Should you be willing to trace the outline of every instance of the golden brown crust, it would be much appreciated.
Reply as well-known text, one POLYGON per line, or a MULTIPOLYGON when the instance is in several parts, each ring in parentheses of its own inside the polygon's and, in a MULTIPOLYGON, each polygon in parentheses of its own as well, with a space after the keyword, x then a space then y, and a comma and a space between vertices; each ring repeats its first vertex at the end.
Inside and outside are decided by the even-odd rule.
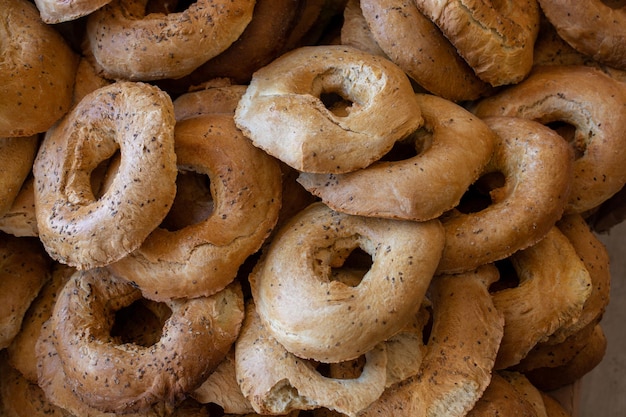
POLYGON ((476 100, 490 91, 490 86, 478 78, 472 69, 460 56, 452 44, 448 41, 435 24, 420 12, 415 3, 396 0, 361 0, 361 8, 374 39, 386 55, 422 87, 434 94, 453 101, 476 100))
POLYGON ((1 0, 0 5, 2 12, 3 23, 0 27, 0 36, 3 40, 0 64, 0 137, 29 136, 46 131, 70 109, 75 73, 79 55, 73 52, 63 37, 53 27, 43 23, 35 6, 27 0, 1 0))
MULTIPOLYGON (((149 235, 138 249, 109 266, 114 272, 137 285, 146 298, 162 301, 172 298, 207 296, 221 290, 233 280, 246 258, 257 251, 269 235, 277 221, 281 203, 281 171, 276 160, 251 144, 236 127, 231 114, 209 114, 177 122, 175 129, 175 150, 181 177, 185 172, 196 173, 209 177, 213 208, 206 218, 175 230, 158 227, 149 235)), ((188 216, 188 207, 181 207, 188 216)))
POLYGON ((497 135, 494 153, 482 174, 499 173, 504 174, 504 185, 490 191, 491 203, 484 208, 474 212, 454 214, 443 219, 446 235, 446 243, 438 271, 443 272, 458 272, 471 269, 483 264, 506 258, 516 251, 530 246, 545 236, 562 214, 569 197, 572 175, 573 156, 571 150, 558 134, 537 122, 513 117, 492 117, 483 119, 497 135))
POLYGON ((34 178, 30 174, 26 179, 11 206, 0 220, 0 230, 6 233, 19 237, 38 237, 38 227, 36 218, 36 214, 34 198, 34 178))
POLYGON ((13 203, 20 191, 24 182, 32 170, 32 165, 36 155, 39 143, 39 135, 35 135, 27 137, 4 138, 0 137, 0 217, 4 216, 11 207, 13 203))
POLYGON ((457 206, 467 189, 479 176, 490 159, 496 140, 495 134, 485 123, 457 104, 433 95, 416 94, 424 122, 420 129, 405 140, 418 154, 402 160, 378 161, 363 169, 344 174, 323 174, 301 173, 297 181, 334 210, 356 215, 422 221, 432 219, 457 206))
POLYGON ((341 29, 340 36, 341 44, 351 46, 374 55, 386 57, 384 52, 376 42, 363 15, 360 4, 360 0, 347 0, 343 13, 343 23, 341 29))
POLYGON ((504 378, 497 372, 492 374, 490 383, 479 400, 471 410, 467 413, 467 417, 498 417, 505 416, 528 417, 538 417, 534 408, 524 397, 521 393, 517 390, 504 378))
POLYGON ((0 349, 6 348, 20 331, 22 322, 28 309, 50 276, 50 260, 39 241, 35 238, 25 237, 17 237, 0 233, 0 293, 1 297, 0 308, 0 349))
POLYGON ((48 131, 39 150, 33 169, 35 180, 35 197, 39 236, 48 252, 55 260, 82 269, 104 266, 121 258, 139 247, 152 230, 158 226, 169 210, 175 195, 176 159, 174 148, 174 118, 172 101, 164 92, 147 84, 130 82, 119 82, 98 89, 84 98, 55 128, 48 131), (118 150, 121 155, 121 166, 110 188, 96 200, 90 181, 91 172, 101 163, 114 155, 118 150))
POLYGON ((415 222, 370 218, 348 215, 332 211, 322 203, 313 203, 295 216, 274 236, 261 260, 249 278, 257 310, 268 330, 276 340, 297 356, 328 362, 338 362, 356 358, 401 330, 416 313, 438 262, 443 241, 443 232, 438 220, 415 222), (372 264, 361 282, 354 286, 330 280, 331 270, 342 267, 346 258, 358 248, 370 255, 372 264), (323 323, 313 327, 311 323, 323 323))
POLYGON ((233 284, 214 296, 166 302, 172 313, 164 323, 161 337, 157 343, 146 347, 117 340, 111 333, 114 322, 110 317, 122 309, 141 299, 141 293, 132 285, 114 276, 102 268, 75 273, 58 296, 49 324, 53 330, 53 344, 59 356, 66 377, 65 381, 82 401, 94 408, 107 412, 141 412, 159 404, 172 408, 184 399, 187 393, 195 389, 221 361, 230 349, 238 334, 243 317, 243 296, 239 284, 233 284))
POLYGON ((431 0, 419 0, 414 3, 422 13, 435 23, 473 70, 479 78, 495 87, 517 83, 527 76, 533 64, 533 48, 539 29, 540 10, 536 0, 512 0, 497 2, 487 2, 480 0, 453 0, 444 2, 431 0))
POLYGON ((252 18, 254 4, 254 0, 241 0, 234 2, 226 0, 199 0, 181 12, 164 14, 151 13, 145 16, 145 7, 140 0, 114 0, 89 15, 87 22, 85 42, 83 52, 99 73, 107 78, 143 81, 182 77, 190 73, 205 62, 227 49, 241 34, 252 18))
POLYGON ((349 172, 369 165, 390 150, 395 142, 414 130, 421 124, 421 115, 408 78, 398 67, 386 59, 363 52, 351 47, 339 45, 323 45, 298 48, 288 52, 256 72, 235 113, 236 124, 257 146, 299 171, 329 173, 349 172), (326 107, 322 96, 338 94, 348 105, 336 109, 326 107))
POLYGON ((621 189, 626 181, 626 170, 623 163, 626 158, 626 147, 623 143, 624 120, 626 120, 626 88, 624 84, 612 78, 595 68, 583 65, 575 66, 548 65, 534 68, 528 78, 516 85, 506 88, 496 95, 479 101, 473 110, 479 117, 492 116, 512 116, 535 120, 545 124, 560 122, 575 127, 575 136, 569 145, 578 153, 574 166, 574 176, 570 198, 566 208, 567 213, 582 213, 597 206, 621 189))

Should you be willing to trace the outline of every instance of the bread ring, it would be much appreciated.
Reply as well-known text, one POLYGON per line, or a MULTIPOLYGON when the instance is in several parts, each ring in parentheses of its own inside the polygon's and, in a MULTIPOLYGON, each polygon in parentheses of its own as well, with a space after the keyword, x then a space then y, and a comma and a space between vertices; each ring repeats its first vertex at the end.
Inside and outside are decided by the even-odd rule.
POLYGON ((516 252, 509 258, 518 277, 519 285, 494 292, 492 296, 494 304, 505 318, 504 336, 501 343, 496 364, 496 369, 505 369, 517 364, 524 358, 533 347, 551 335, 560 327, 568 324, 580 315, 584 305, 591 293, 591 278, 584 264, 567 238, 554 226, 543 239, 529 248, 516 252))
POLYGON ((70 109, 75 73, 78 62, 78 54, 74 53, 65 40, 54 28, 42 22, 38 10, 29 0, 0 0, 0 13, 3 23, 0 27, 0 39, 2 39, 2 59, 0 65, 0 137, 29 136, 46 131, 70 109))
POLYGON ((561 216, 568 198, 571 183, 573 158, 571 150, 558 134, 537 122, 513 117, 492 117, 483 119, 497 136, 494 154, 482 174, 501 172, 505 177, 503 186, 490 191, 492 203, 479 211, 448 216, 443 221, 446 232, 446 243, 438 272, 458 272, 503 259, 516 251, 534 244, 544 236, 561 216))
MULTIPOLYGON (((114 272, 137 285, 146 298, 162 301, 172 298, 207 296, 221 290, 233 280, 246 258, 257 251, 269 235, 277 221, 281 203, 281 171, 276 160, 251 144, 236 127, 231 114, 213 114, 184 120, 177 123, 175 129, 175 149, 181 177, 192 171, 209 177, 212 197, 212 210, 208 217, 196 223, 171 231, 163 227, 156 228, 136 251, 109 265, 114 272)), ((187 205, 185 215, 189 214, 187 205)))
POLYGON ((468 100, 475 100, 489 93, 491 89, 489 84, 479 79, 469 65, 461 58, 456 50, 443 35, 436 25, 420 12, 414 1, 409 2, 397 0, 361 0, 361 8, 366 21, 376 42, 386 55, 422 87, 431 93, 456 102, 468 100))
POLYGON ((570 0, 540 0, 538 1, 545 16, 556 29, 560 37, 575 49, 597 61, 621 69, 626 69, 626 49, 624 45, 626 41, 626 12, 623 7, 612 7, 604 2, 599 0, 585 2, 584 5, 570 0))
POLYGON ((37 134, 29 137, 11 138, 0 138, 0 218, 10 209, 22 186, 32 169, 32 165, 36 154, 39 143, 39 138, 37 134))
POLYGON ((323 407, 329 408, 350 416, 355 416, 377 398, 384 390, 386 378, 386 350, 380 345, 365 353, 366 361, 363 371, 358 377, 345 379, 324 377, 315 368, 314 364, 290 353, 272 337, 256 312, 255 306, 252 302, 246 309, 246 316, 240 336, 235 344, 235 362, 237 378, 243 394, 250 402, 258 414, 284 414, 298 409, 307 410, 323 407))
POLYGON ((457 104, 434 95, 416 94, 425 124, 410 138, 417 155, 398 161, 379 161, 363 169, 344 174, 323 174, 301 173, 297 181, 334 210, 357 215, 422 221, 438 217, 446 211, 456 207, 471 184, 478 178, 491 156, 496 141, 495 134, 485 123, 457 104))
POLYGON ((519 82, 527 76, 533 66, 533 47, 539 31, 540 10, 536 0, 495 2, 475 1, 451 1, 443 3, 432 0, 419 0, 414 3, 421 12, 436 24, 455 47, 458 52, 475 72, 479 78, 495 87, 519 82))
POLYGON ((50 260, 37 238, 17 237, 0 233, 0 293, 1 297, 0 308, 0 350, 9 346, 20 330, 23 319, 28 309, 50 276, 50 260))
POLYGON ((141 0, 114 0, 89 15, 86 26, 84 54, 106 78, 145 81, 186 76, 202 64, 225 50, 239 37, 252 18, 255 0, 240 0, 235 2, 226 0, 197 0, 182 12, 165 14, 151 13, 145 16, 145 2, 141 0))
POLYGON ((55 334, 53 342, 62 364, 66 382, 81 400, 90 406, 105 412, 139 412, 159 403, 171 407, 179 403, 188 392, 196 388, 219 363, 230 349, 238 334, 243 317, 243 296, 239 284, 233 284, 214 296, 166 302, 172 312, 164 324, 160 340, 152 346, 145 347, 132 343, 120 343, 110 334, 114 321, 110 317, 123 308, 142 298, 138 289, 101 268, 75 273, 59 294, 50 321, 55 334))
POLYGON ((257 310, 265 326, 275 339, 296 356, 315 359, 326 363, 339 362, 357 358, 402 329, 416 312, 439 260, 443 239, 443 232, 438 220, 423 222, 409 222, 353 216, 335 212, 319 202, 312 204, 296 215, 276 233, 265 252, 264 259, 257 264, 249 279, 257 310), (332 269, 341 267, 348 255, 358 248, 370 255, 372 264, 360 283, 354 286, 330 280, 332 269), (325 323, 325 326, 311 326, 311 323, 325 323), (379 298, 375 294, 386 294, 379 298))
POLYGON ((88 95, 56 126, 48 131, 34 163, 36 213, 40 238, 49 253, 54 259, 80 269, 86 269, 106 265, 119 259, 138 248, 153 229, 158 226, 169 210, 175 195, 176 159, 174 148, 174 118, 172 100, 161 90, 143 83, 119 82, 99 89, 88 95), (89 177, 99 164, 114 155, 119 150, 121 157, 121 167, 111 186, 101 198, 95 199, 89 177))
POLYGON ((288 52, 256 72, 235 113, 235 123, 257 146, 299 171, 330 173, 349 172, 369 165, 390 150, 395 142, 419 127, 422 121, 410 82, 402 70, 386 59, 368 54, 350 47, 338 45, 304 47, 288 52), (348 105, 334 110, 325 106, 324 96, 333 94, 340 96, 348 105))
POLYGON ((88 15, 110 2, 112 0, 33 0, 38 9, 42 20, 48 24, 55 24, 75 20, 88 15))
POLYGON ((378 400, 359 415, 365 417, 387 415, 396 417, 449 415, 460 417, 465 415, 477 402, 491 381, 491 374, 503 330, 504 323, 501 315, 494 307, 487 289, 498 277, 497 269, 492 265, 485 265, 473 271, 456 275, 440 275, 433 278, 429 292, 429 298, 433 304, 433 322, 425 353, 419 373, 387 389, 378 400))
POLYGON ((516 85, 510 87, 491 97, 479 101, 473 111, 480 117, 493 116, 513 116, 535 120, 547 125, 558 122, 569 124, 575 128, 575 136, 571 144, 578 154, 574 166, 574 176, 570 198, 565 211, 583 213, 597 206, 621 189, 626 182, 626 170, 622 162, 626 159, 626 149, 623 132, 625 128, 621 121, 626 120, 626 89, 623 84, 594 68, 586 66, 567 66, 549 65, 535 68, 528 78, 516 85))

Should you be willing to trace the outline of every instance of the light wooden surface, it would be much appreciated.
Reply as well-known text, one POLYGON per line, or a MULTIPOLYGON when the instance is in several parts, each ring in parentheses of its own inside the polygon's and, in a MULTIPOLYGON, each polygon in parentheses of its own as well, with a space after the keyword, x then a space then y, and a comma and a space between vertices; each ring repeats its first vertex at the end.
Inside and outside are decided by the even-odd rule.
POLYGON ((610 254, 611 270, 612 275, 609 306, 601 324, 607 338, 608 345, 605 356, 600 364, 583 378, 580 385, 580 393, 579 410, 576 417, 626 417, 626 223, 614 227, 608 235, 599 235, 600 240, 604 242, 610 254))

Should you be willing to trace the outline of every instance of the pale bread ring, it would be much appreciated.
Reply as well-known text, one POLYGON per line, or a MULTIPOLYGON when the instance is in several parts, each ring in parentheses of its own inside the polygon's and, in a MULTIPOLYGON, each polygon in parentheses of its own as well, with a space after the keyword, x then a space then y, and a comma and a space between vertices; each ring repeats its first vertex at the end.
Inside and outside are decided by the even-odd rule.
POLYGON ((186 76, 211 58, 226 50, 242 33, 252 18, 254 4, 254 0, 197 0, 182 12, 165 14, 153 13, 145 15, 145 2, 138 0, 114 0, 89 15, 87 22, 83 52, 97 70, 107 78, 146 81, 186 76))
POLYGON ((572 174, 573 155, 567 143, 552 130, 532 120, 510 117, 491 117, 483 119, 497 135, 495 150, 490 161, 485 168, 484 173, 502 173, 505 185, 490 191, 491 203, 484 208, 474 212, 449 214, 442 218, 446 233, 446 243, 438 271, 448 273, 469 270, 483 264, 506 258, 516 251, 530 246, 545 236, 562 214, 569 197, 572 174))
POLYGON ((281 171, 277 161, 250 143, 234 125, 232 114, 208 114, 176 122, 175 130, 175 149, 181 177, 188 171, 206 175, 210 182, 213 208, 207 217, 174 231, 159 226, 148 236, 140 247, 120 260, 109 265, 113 271, 137 285, 146 298, 162 301, 172 298, 207 296, 221 290, 233 280, 245 259, 259 249, 277 222, 281 199, 281 171))
POLYGON ((295 169, 306 172, 339 173, 352 171, 369 165, 390 150, 395 142, 416 129, 422 122, 419 108, 409 80, 401 69, 386 59, 363 52, 351 47, 338 45, 323 45, 298 48, 283 55, 256 72, 238 106, 235 115, 235 123, 254 144, 295 169), (336 109, 326 107, 322 97, 327 94, 337 94, 350 105, 336 109))
POLYGON ((479 176, 490 158, 496 141, 495 134, 485 123, 460 106, 448 100, 428 94, 416 94, 424 122, 420 129, 409 138, 417 154, 400 161, 379 161, 363 169, 343 174, 321 174, 303 173, 299 175, 298 182, 334 210, 356 215, 422 221, 435 218, 456 206, 468 188, 479 176))
POLYGON ((143 83, 119 82, 98 89, 84 97, 60 123, 47 132, 34 163, 36 213, 40 238, 49 254, 57 261, 82 269, 103 266, 118 260, 139 247, 153 229, 158 226, 169 210, 175 196, 176 158, 174 147, 174 118, 172 102, 168 95, 157 88, 143 83), (106 193, 97 200, 94 196, 90 176, 100 163, 113 156, 119 150, 121 157, 120 169, 106 193))
POLYGON ((626 158, 626 147, 624 134, 626 115, 626 87, 620 82, 592 67, 580 65, 549 65, 534 68, 528 78, 518 84, 508 87, 497 94, 479 101, 472 111, 480 117, 493 116, 511 116, 532 119, 547 125, 557 122, 563 122, 574 127, 575 131, 571 146, 579 154, 574 163, 574 176, 570 198, 565 211, 581 213, 593 209, 619 191, 626 182, 626 170, 623 162, 626 158))
POLYGON ((317 201, 294 216, 275 235, 249 278, 253 297, 259 314, 268 330, 276 340, 297 356, 332 363, 357 358, 402 329, 412 318, 417 311, 439 260, 444 237, 439 221, 417 222, 370 218, 335 212, 317 201), (340 268, 348 256, 358 248, 369 254, 372 261, 371 267, 358 285, 353 286, 329 279, 333 268, 340 268), (323 323, 317 327, 311 323, 323 323))

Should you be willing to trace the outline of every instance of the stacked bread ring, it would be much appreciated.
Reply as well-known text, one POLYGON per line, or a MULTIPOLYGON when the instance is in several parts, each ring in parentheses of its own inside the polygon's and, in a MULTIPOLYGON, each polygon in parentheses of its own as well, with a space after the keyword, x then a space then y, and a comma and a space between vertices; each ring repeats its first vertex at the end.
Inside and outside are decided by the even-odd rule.
POLYGON ((608 253, 593 231, 606 214, 619 218, 623 206, 614 204, 626 182, 625 156, 626 90, 621 63, 594 54, 558 22, 558 1, 501 2, 498 7, 468 0, 447 3, 351 0, 153 2, 148 8, 141 0, 86 1, 0 0, 0 91, 5 93, 0 109, 0 283, 4 309, 0 313, 0 415, 127 416, 224 415, 393 416, 569 415, 550 392, 575 382, 602 361, 607 341, 601 326, 611 284, 608 253), (419 28, 419 43, 410 39, 410 29, 419 28), (17 392, 29 406, 9 398, 17 392))

